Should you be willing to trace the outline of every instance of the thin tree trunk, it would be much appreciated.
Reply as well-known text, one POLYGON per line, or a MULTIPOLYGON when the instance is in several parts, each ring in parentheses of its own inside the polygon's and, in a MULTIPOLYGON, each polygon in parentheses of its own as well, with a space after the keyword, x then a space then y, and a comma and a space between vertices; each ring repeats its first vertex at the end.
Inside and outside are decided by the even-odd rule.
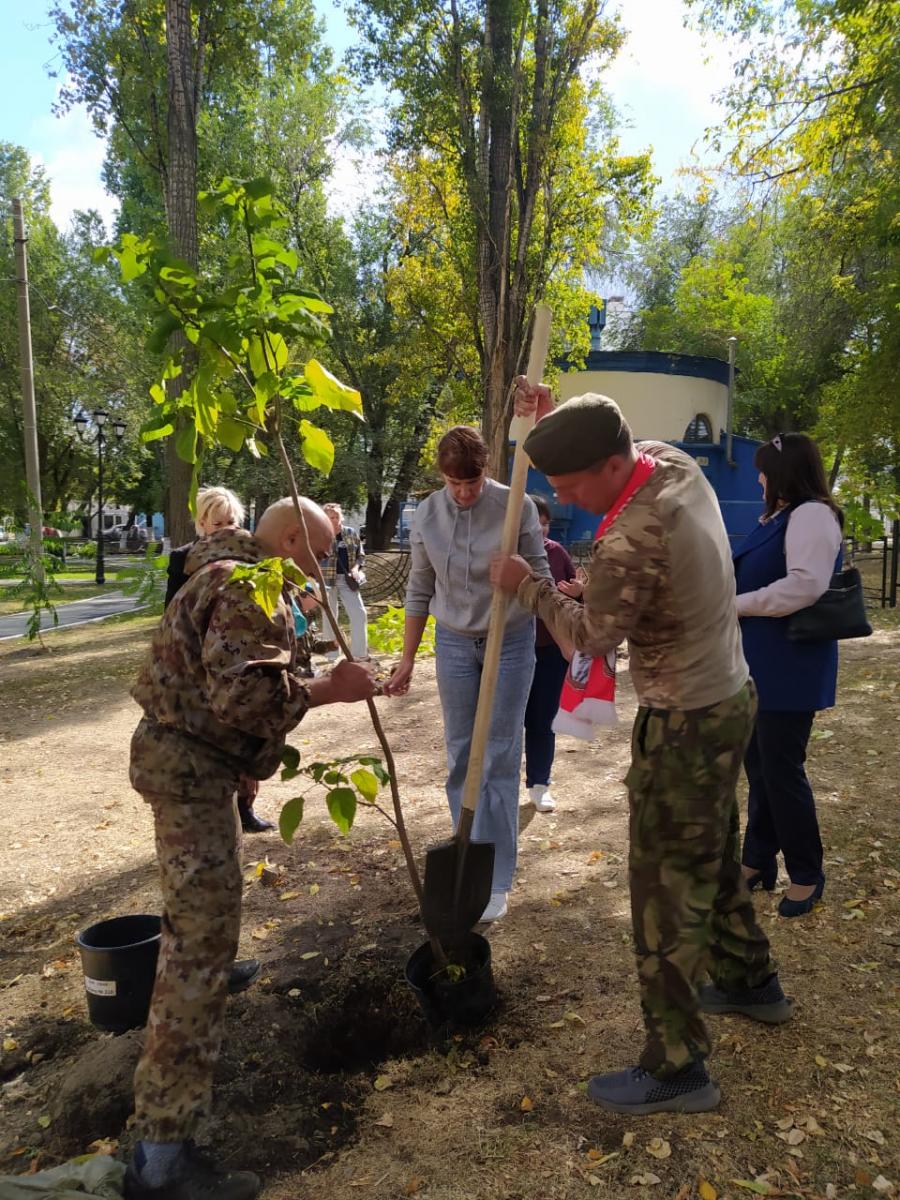
MULTIPOLYGON (((166 28, 168 79, 168 167, 165 182, 165 203, 169 238, 173 251, 194 268, 198 267, 197 188, 197 107, 199 99, 196 76, 190 0, 166 0, 166 28)), ((175 438, 166 442, 166 529, 174 547, 190 540, 194 532, 189 507, 189 499, 194 467, 180 458, 175 451, 175 438)), ((170 395, 178 395, 187 385, 195 367, 194 357, 189 354, 185 357, 182 375, 168 383, 170 395)), ((172 342, 176 353, 186 343, 179 333, 172 342)))

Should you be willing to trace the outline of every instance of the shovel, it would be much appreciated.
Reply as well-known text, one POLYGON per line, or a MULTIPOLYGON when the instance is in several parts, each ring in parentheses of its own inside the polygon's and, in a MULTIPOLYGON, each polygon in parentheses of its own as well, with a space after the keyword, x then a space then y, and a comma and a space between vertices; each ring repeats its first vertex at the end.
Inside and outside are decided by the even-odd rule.
MULTIPOLYGON (((453 839, 430 849, 426 855, 422 917, 428 933, 450 952, 461 946, 482 915, 491 897, 495 845, 470 841, 475 813, 481 790, 483 766, 490 729, 507 609, 507 596, 497 588, 493 594, 486 647, 459 822, 453 839)), ((529 461, 522 445, 533 424, 533 419, 515 417, 509 433, 516 443, 500 550, 504 556, 516 553, 529 461)), ((540 304, 535 310, 527 376, 530 383, 539 384, 542 378, 548 349, 551 313, 549 308, 540 304)))

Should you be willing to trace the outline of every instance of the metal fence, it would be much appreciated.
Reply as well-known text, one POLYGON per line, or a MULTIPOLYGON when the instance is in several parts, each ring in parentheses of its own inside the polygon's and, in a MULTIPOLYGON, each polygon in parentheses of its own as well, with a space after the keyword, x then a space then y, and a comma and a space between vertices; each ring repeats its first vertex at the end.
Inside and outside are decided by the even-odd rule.
POLYGON ((892 522, 891 532, 882 539, 866 542, 855 539, 847 539, 848 559, 859 569, 863 582, 864 595, 869 603, 884 608, 896 608, 898 595, 898 569, 900 562, 900 521, 896 520, 892 522))

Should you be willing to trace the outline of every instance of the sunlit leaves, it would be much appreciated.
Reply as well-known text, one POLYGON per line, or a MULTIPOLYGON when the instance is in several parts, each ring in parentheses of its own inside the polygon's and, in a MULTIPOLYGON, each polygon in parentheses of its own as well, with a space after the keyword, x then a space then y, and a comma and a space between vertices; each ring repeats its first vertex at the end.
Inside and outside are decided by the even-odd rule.
MULTIPOLYGON (((238 275, 243 267, 244 280, 216 293, 188 264, 172 257, 164 246, 126 233, 115 251, 125 281, 147 275, 159 311, 150 347, 159 352, 177 331, 196 348, 197 363, 189 386, 173 397, 166 392, 165 381, 181 372, 181 351, 177 346, 160 382, 153 385, 150 393, 160 412, 141 431, 146 442, 174 435, 177 455, 194 466, 192 496, 196 493, 204 447, 217 445, 236 453, 244 448, 256 459, 268 453, 265 442, 276 405, 283 401, 283 418, 295 413, 303 457, 313 469, 329 474, 334 462, 334 446, 327 432, 298 415, 321 407, 363 416, 360 393, 342 383, 313 358, 302 374, 284 378, 292 357, 290 338, 299 338, 308 345, 321 344, 329 334, 325 319, 332 310, 323 299, 309 290, 292 286, 298 265, 296 253, 277 239, 277 231, 287 224, 266 178, 243 182, 225 178, 217 187, 200 195, 199 203, 206 216, 229 225, 247 254, 234 254, 232 266, 238 275)), ((265 573, 249 582, 267 612, 273 611, 275 585, 265 573)))
POLYGON ((331 409, 350 412, 362 416, 362 404, 360 392, 342 383, 315 359, 311 359, 305 366, 305 376, 314 396, 320 404, 331 409))
POLYGON ((329 436, 324 430, 314 425, 306 419, 301 419, 299 426, 299 431, 301 439, 301 449, 304 459, 315 469, 326 475, 330 474, 334 461, 334 445, 329 436))
POLYGON ((306 582, 306 577, 292 561, 276 557, 262 559, 256 563, 239 564, 232 571, 229 581, 245 583, 256 601, 270 619, 275 614, 286 580, 301 585, 306 582))

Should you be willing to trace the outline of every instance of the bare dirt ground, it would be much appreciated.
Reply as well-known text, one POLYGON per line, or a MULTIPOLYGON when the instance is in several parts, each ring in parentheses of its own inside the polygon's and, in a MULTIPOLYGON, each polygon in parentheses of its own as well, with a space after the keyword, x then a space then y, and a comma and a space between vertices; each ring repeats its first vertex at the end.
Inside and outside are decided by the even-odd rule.
MULTIPOLYGON (((245 840, 247 882, 242 953, 263 959, 262 980, 230 1003, 214 1114, 203 1134, 225 1157, 264 1174, 267 1200, 426 1197, 430 1200, 549 1200, 595 1196, 708 1200, 762 1195, 849 1199, 900 1193, 897 1141, 900 882, 896 797, 900 760, 900 629, 882 619, 875 637, 843 649, 839 707, 818 718, 809 763, 821 813, 828 878, 824 904, 809 918, 786 922, 775 915, 776 894, 757 903, 798 1011, 788 1026, 769 1030, 736 1018, 712 1019, 716 1051, 711 1065, 725 1097, 714 1115, 625 1119, 596 1110, 583 1095, 589 1073, 631 1064, 642 1044, 631 946, 627 885, 624 775, 633 692, 621 675, 620 727, 588 745, 561 738, 554 778, 560 811, 546 817, 523 807, 520 866, 509 914, 490 934, 502 1005, 484 1031, 444 1042, 431 1037, 403 980, 403 963, 422 936, 394 831, 368 811, 344 839, 313 800, 292 848, 267 834, 245 840), (260 884, 251 864, 264 858, 281 869, 274 887, 260 884)), ((127 753, 137 710, 126 694, 153 621, 132 620, 54 635, 52 656, 11 643, 0 650, 0 1013, 2 1017, 0 1174, 36 1169, 90 1149, 129 1148, 130 1079, 141 1035, 112 1038, 89 1026, 74 933, 104 915, 159 910, 149 814, 127 783, 127 753)), ((412 836, 419 851, 447 835, 441 725, 432 664, 423 662, 408 699, 380 703, 397 758, 412 836)), ((306 759, 377 750, 362 709, 342 706, 314 711, 291 738, 306 759)), ((273 817, 297 784, 264 783, 258 809, 273 817)))

